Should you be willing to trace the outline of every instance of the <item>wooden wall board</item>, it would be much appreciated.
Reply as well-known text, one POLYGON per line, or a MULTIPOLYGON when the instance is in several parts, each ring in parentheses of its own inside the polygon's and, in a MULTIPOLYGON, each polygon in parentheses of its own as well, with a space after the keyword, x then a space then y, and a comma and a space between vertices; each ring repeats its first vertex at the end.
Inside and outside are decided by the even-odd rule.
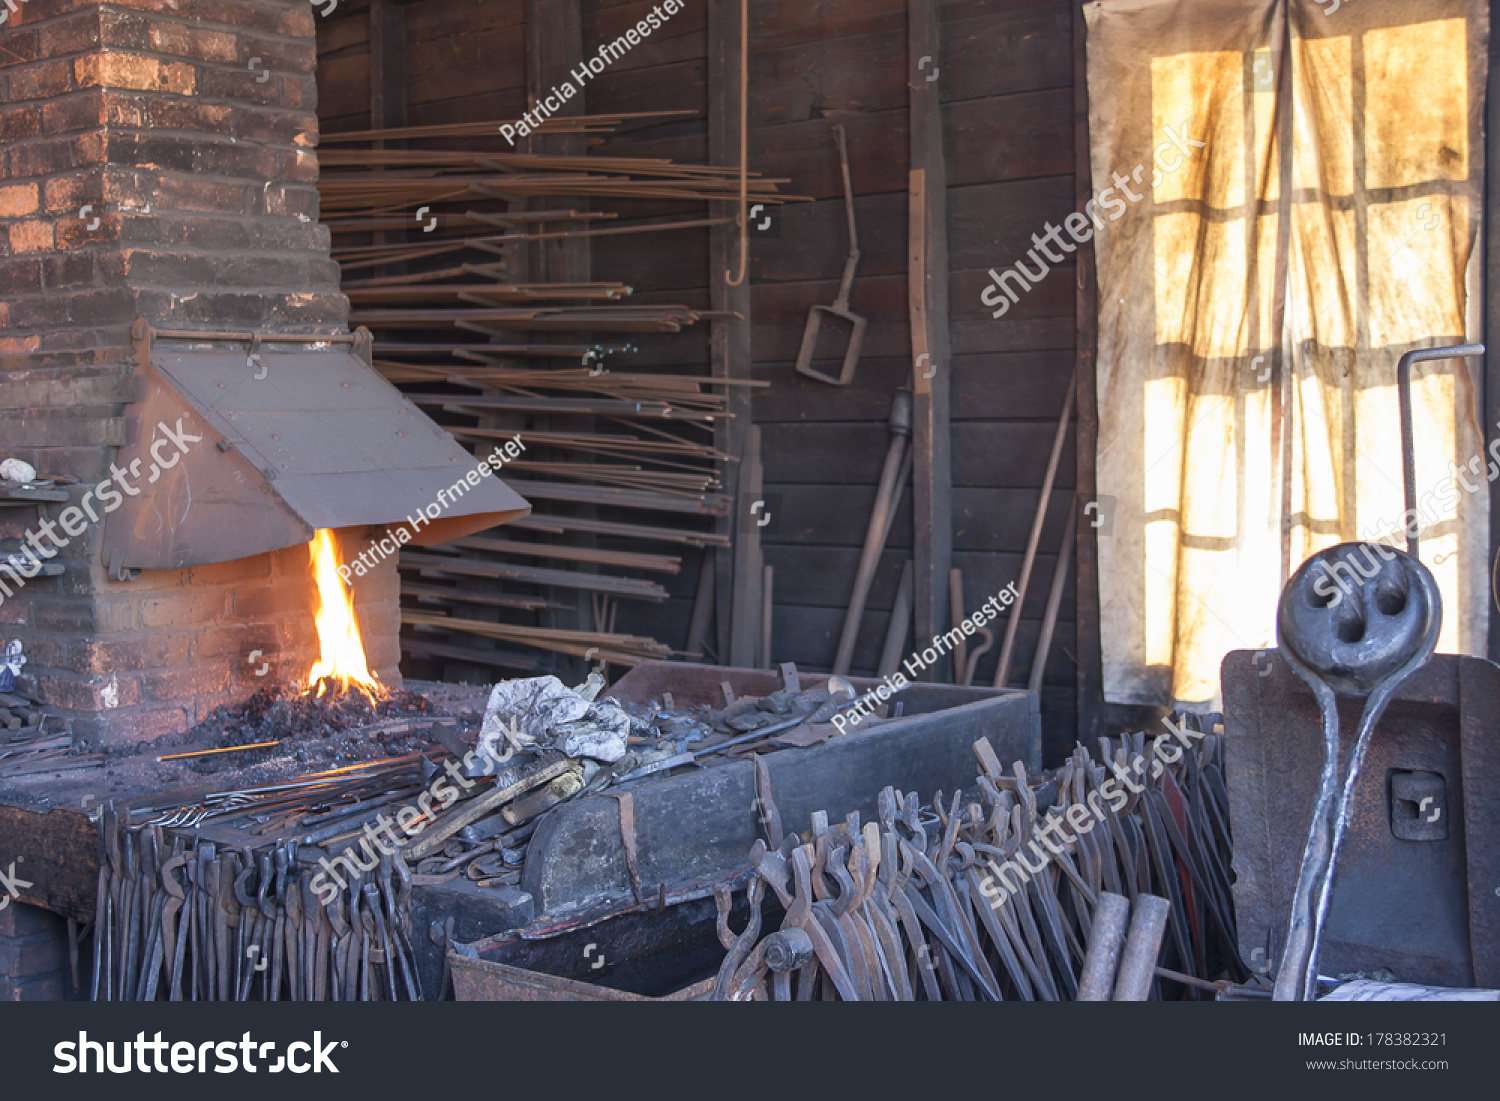
MULTIPOLYGON (((766 560, 777 568, 778 601, 789 604, 842 608, 848 598, 845 591, 859 560, 858 548, 780 544, 766 541, 766 560), (783 589, 782 575, 787 574, 783 589)), ((1019 553, 969 552, 959 551, 954 553, 953 566, 964 570, 966 605, 970 613, 1017 578, 1023 556, 1019 553)), ((867 605, 870 610, 889 610, 893 603, 903 562, 912 555, 909 547, 887 549, 880 557, 867 605)), ((1028 592, 1023 618, 1042 619, 1047 593, 1028 592)), ((1035 569, 1049 580, 1055 563, 1055 553, 1038 554, 1035 569)), ((1073 583, 1069 580, 1059 618, 1064 621, 1072 621, 1073 583)))
MULTIPOLYGON (((953 356, 952 385, 952 422, 1054 418, 1062 405, 1074 352, 1070 349, 1008 353, 985 353, 953 356)), ((879 421, 888 414, 890 393, 907 379, 911 365, 905 357, 861 357, 860 372, 867 385, 839 391, 795 373, 790 363, 756 363, 755 378, 773 384, 753 396, 756 423, 841 422, 879 421)))
POLYGON ((992 97, 1050 88, 1071 90, 1073 85, 1072 62, 1073 46, 1069 4, 1058 3, 1028 6, 985 4, 990 10, 961 17, 952 3, 945 5, 943 30, 945 61, 949 71, 943 83, 945 99, 952 101, 992 97), (1011 10, 992 10, 1003 5, 1011 10))
MULTIPOLYGON (((911 371, 906 278, 908 0, 753 0, 750 15, 749 167, 791 181, 782 190, 814 199, 779 210, 779 237, 751 240, 743 354, 745 376, 773 382, 772 390, 744 394, 743 420, 765 431, 766 495, 780 497, 776 525, 763 536, 765 560, 776 568, 775 659, 831 660, 845 595, 829 579, 851 577, 885 446, 890 393, 911 371), (834 121, 847 128, 864 253, 850 304, 871 321, 855 385, 839 390, 796 375, 791 369, 809 304, 831 302, 846 246, 838 165, 829 132, 834 121), (822 616, 821 634, 804 637, 802 613, 822 616)), ((998 320, 981 301, 989 271, 1023 259, 1035 234, 1077 208, 1078 143, 1057 139, 1077 116, 1073 0, 944 0, 940 8, 942 121, 948 204, 954 563, 965 571, 968 594, 1003 585, 1018 570, 1054 419, 1075 360, 1080 323, 1075 263, 1062 264, 998 320)), ((517 117, 524 109, 524 5, 511 0, 419 0, 406 6, 412 61, 410 123, 517 117)), ((713 0, 685 11, 586 87, 590 112, 689 109, 681 118, 631 121, 589 143, 601 155, 655 156, 700 163, 710 157, 710 6, 738 0, 713 0)), ((593 276, 634 285, 634 303, 714 304, 716 234, 697 230, 592 240, 593 276)), ((328 130, 364 124, 368 90, 367 20, 361 15, 320 29, 322 118, 328 130)), ((1071 730, 1085 687, 1072 679, 1075 584, 1069 580, 1043 695, 1049 746, 1062 745, 1054 723, 1071 730)), ((612 358, 609 366, 708 370, 715 351, 706 321, 679 333, 631 338, 641 351, 612 358)), ((901 561, 912 548, 912 492, 906 490, 872 589, 864 649, 877 649, 901 561)), ((620 622, 646 633, 652 621, 685 638, 699 551, 668 547, 685 561, 665 605, 620 606, 620 622)), ((580 0, 585 55, 651 9, 646 0, 580 0)), ((1041 542, 1037 576, 1049 577, 1084 443, 1070 441, 1041 542)), ((1039 584, 1025 608, 1015 672, 1024 680, 1048 586, 1039 584)), ((614 203, 621 220, 704 216, 701 205, 614 203)), ((715 155, 736 164, 738 139, 715 155)), ((642 515, 603 510, 600 517, 638 521, 642 515)), ((855 666, 875 661, 861 649, 855 666)))
MULTIPOLYGON (((641 43, 611 65, 611 72, 653 68, 684 61, 696 61, 706 57, 708 45, 707 9, 703 4, 689 4, 673 15, 641 43)), ((602 7, 594 3, 584 7, 583 32, 586 55, 592 56, 600 45, 618 39, 660 5, 660 0, 631 0, 627 3, 602 7)))
MULTIPOLYGON (((805 484, 790 486, 766 482, 765 492, 779 496, 782 512, 777 531, 766 542, 850 546, 860 546, 875 491, 874 485, 805 484)), ((1038 499, 1035 486, 1022 489, 957 487, 954 491, 954 550, 992 553, 1023 552, 1038 499)), ((1072 495, 1071 489, 1055 489, 1048 507, 1047 521, 1042 534, 1042 547, 1055 547, 1062 530, 1065 508, 1072 495)), ((896 510, 888 547, 911 547, 911 503, 909 490, 896 510)))
MULTIPOLYGON (((889 435, 881 423, 856 423, 783 423, 762 425, 767 480, 782 485, 830 483, 872 485, 878 482, 884 454, 880 448, 889 435)), ((1041 483, 1057 423, 1038 420, 1023 422, 968 421, 952 424, 953 458, 952 476, 954 486, 1024 488, 1041 483)), ((1066 447, 1058 469, 1057 484, 1060 488, 1072 488, 1077 449, 1066 447)))
MULTIPOLYGON (((828 669, 832 662, 843 620, 843 609, 783 605, 778 603, 773 635, 773 648, 781 661, 793 661, 802 669, 828 669)), ((1042 683, 1060 688, 1071 698, 1075 677, 1074 664, 1068 655, 1076 648, 1071 623, 1058 622, 1051 652, 1042 683)), ((876 667, 889 618, 889 611, 866 611, 852 666, 856 675, 866 675, 876 667)), ((1041 626, 1040 620, 1023 620, 1017 636, 1013 661, 1017 671, 1013 679, 1023 687, 1032 663, 1041 626)), ((993 676, 997 655, 993 650, 981 657, 976 669, 975 684, 987 685, 993 676)), ((923 647, 930 646, 930 639, 923 639, 923 647)), ((1071 746, 1071 730, 1066 735, 1071 746)))

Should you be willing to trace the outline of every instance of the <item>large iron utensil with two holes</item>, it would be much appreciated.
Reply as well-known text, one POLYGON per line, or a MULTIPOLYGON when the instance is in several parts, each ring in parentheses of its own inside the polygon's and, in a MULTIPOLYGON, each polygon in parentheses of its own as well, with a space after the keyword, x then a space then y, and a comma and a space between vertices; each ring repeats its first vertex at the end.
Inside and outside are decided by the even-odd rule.
POLYGON ((1348 828, 1354 791, 1374 727, 1399 686, 1433 654, 1441 626, 1442 604, 1436 580, 1417 557, 1415 466, 1409 369, 1414 362, 1484 354, 1481 344, 1410 351, 1400 359, 1397 372, 1401 419, 1404 495, 1408 532, 1406 552, 1372 543, 1343 543, 1319 552, 1302 564, 1284 588, 1278 608, 1277 633, 1281 656, 1315 694, 1323 719, 1324 761, 1292 903, 1286 942, 1275 984, 1276 1000, 1310 1000, 1315 996, 1319 950, 1329 908, 1339 852, 1348 828), (1366 699, 1340 791, 1338 695, 1366 699))

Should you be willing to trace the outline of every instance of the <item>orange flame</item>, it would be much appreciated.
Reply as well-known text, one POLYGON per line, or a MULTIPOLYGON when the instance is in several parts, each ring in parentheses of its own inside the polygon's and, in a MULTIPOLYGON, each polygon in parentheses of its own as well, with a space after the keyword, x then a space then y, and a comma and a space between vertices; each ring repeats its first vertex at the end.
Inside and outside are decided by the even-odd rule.
POLYGON ((359 690, 373 698, 384 694, 374 675, 368 669, 351 596, 339 574, 337 544, 331 530, 319 529, 310 545, 312 566, 319 593, 319 603, 315 618, 321 649, 321 659, 313 666, 307 683, 321 695, 325 678, 329 678, 344 691, 359 690))

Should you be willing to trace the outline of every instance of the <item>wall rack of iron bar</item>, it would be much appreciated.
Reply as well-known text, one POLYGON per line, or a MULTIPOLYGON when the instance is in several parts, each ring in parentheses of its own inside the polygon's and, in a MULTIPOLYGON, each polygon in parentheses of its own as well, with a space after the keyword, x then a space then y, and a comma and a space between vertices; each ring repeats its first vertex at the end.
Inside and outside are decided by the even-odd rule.
MULTIPOLYGON (((664 602, 668 591, 647 575, 679 574, 682 548, 728 548, 731 536, 705 529, 732 510, 734 486, 721 487, 715 467, 728 459, 714 444, 714 425, 728 417, 730 389, 768 383, 698 376, 664 368, 599 369, 606 356, 640 351, 626 341, 636 334, 673 333, 704 320, 735 316, 684 305, 631 303, 632 287, 617 281, 531 278, 524 257, 534 243, 658 233, 723 225, 733 219, 674 213, 621 219, 613 210, 575 210, 579 199, 706 203, 739 197, 739 169, 658 159, 441 148, 446 141, 498 138, 498 120, 330 134, 321 137, 321 208, 351 305, 350 323, 374 329, 374 366, 477 453, 519 436, 527 451, 506 464, 503 478, 537 507, 531 517, 439 548, 402 550, 404 651, 426 657, 538 671, 537 650, 626 664, 683 653, 684 644, 617 633, 612 629, 619 599, 664 602), (595 630, 566 627, 579 595, 590 594, 595 630)), ((605 134, 622 122, 682 112, 547 119, 541 133, 605 134)), ((745 191, 754 202, 777 203, 795 199, 776 190, 785 181, 749 176, 745 191)))

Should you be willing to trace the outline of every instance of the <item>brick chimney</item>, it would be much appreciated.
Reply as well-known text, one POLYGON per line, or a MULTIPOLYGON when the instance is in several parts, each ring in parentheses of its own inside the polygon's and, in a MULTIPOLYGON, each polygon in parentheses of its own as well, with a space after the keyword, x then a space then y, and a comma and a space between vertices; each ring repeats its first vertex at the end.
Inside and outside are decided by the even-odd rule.
MULTIPOLYGON (((13 551, 41 519, 56 518, 106 476, 126 439, 126 404, 138 399, 139 365, 130 362, 130 329, 138 317, 159 328, 195 331, 330 334, 343 331, 349 310, 318 214, 314 16, 306 0, 9 0, 8 21, 0 25, 0 455, 30 462, 43 478, 69 475, 68 502, 4 502, 0 512, 0 556, 13 551)), ((71 712, 75 734, 106 744, 149 739, 191 726, 213 707, 273 681, 304 677, 316 656, 312 588, 306 546, 180 570, 146 570, 132 581, 112 581, 100 553, 102 521, 92 522, 54 559, 65 571, 17 583, 0 572, 0 635, 21 638, 43 698, 71 712)), ((371 666, 386 683, 398 683, 398 587, 393 558, 359 582, 356 601, 371 666)))

